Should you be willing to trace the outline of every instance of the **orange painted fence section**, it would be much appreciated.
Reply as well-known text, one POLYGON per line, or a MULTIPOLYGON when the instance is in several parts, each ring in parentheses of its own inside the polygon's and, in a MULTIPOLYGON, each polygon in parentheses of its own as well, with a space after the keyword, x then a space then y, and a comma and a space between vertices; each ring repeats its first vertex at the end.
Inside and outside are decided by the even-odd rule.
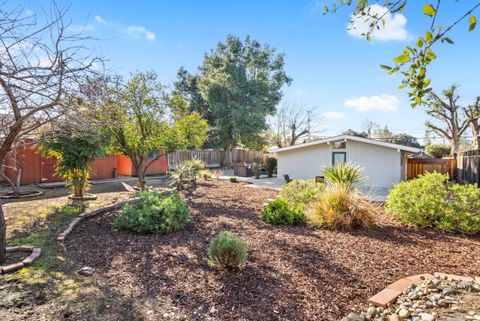
MULTIPOLYGON (((61 179, 55 175, 55 167, 58 159, 51 157, 46 157, 38 150, 33 142, 17 149, 17 154, 25 166, 21 178, 21 184, 26 184, 61 181, 61 179)), ((128 157, 117 155, 110 155, 106 157, 95 158, 91 165, 94 171, 91 178, 93 180, 97 180, 113 178, 115 174, 129 176, 135 176, 136 174, 128 157)), ((147 175, 165 174, 168 170, 167 157, 162 155, 158 160, 155 160, 153 164, 147 169, 147 175)), ((15 180, 15 176, 18 169, 18 164, 12 157, 11 152, 7 157, 5 164, 5 174, 10 180, 15 180)))
POLYGON ((417 177, 422 174, 429 172, 434 172, 434 171, 448 174, 451 180, 455 177, 456 161, 454 158, 449 158, 447 159, 408 159, 407 164, 407 179, 412 179, 417 177))

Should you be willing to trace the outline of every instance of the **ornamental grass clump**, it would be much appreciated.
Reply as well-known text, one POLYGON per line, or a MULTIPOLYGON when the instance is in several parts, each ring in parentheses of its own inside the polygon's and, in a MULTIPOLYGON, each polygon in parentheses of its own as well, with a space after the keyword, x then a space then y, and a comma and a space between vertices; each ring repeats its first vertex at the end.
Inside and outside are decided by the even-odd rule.
POLYGON ((219 234, 212 240, 208 249, 208 262, 212 267, 224 269, 237 269, 243 265, 246 262, 248 245, 232 232, 224 231, 219 234))
POLYGON ((348 230, 359 228, 367 228, 374 225, 379 211, 379 206, 362 197, 356 192, 340 185, 331 185, 322 192, 311 204, 307 211, 307 219, 310 224, 317 227, 333 229, 348 230))
POLYGON ((357 165, 352 164, 348 163, 343 163, 341 164, 333 165, 325 168, 322 173, 328 182, 332 185, 340 185, 350 190, 355 184, 360 182, 366 178, 363 176, 361 168, 357 165))
POLYGON ((132 205, 127 204, 121 210, 114 222, 114 227, 129 230, 139 233, 168 233, 173 231, 183 229, 190 217, 190 213, 183 199, 176 193, 171 193, 167 195, 160 194, 154 191, 148 190, 137 193, 140 199, 138 204, 132 205))

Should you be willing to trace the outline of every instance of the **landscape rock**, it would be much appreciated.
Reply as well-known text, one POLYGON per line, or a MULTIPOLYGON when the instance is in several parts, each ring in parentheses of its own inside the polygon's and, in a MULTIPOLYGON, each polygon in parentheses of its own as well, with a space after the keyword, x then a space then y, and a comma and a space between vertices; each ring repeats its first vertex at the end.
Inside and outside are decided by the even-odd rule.
POLYGON ((84 267, 82 267, 79 271, 78 269, 77 273, 84 276, 92 276, 94 271, 94 268, 86 266, 84 267))

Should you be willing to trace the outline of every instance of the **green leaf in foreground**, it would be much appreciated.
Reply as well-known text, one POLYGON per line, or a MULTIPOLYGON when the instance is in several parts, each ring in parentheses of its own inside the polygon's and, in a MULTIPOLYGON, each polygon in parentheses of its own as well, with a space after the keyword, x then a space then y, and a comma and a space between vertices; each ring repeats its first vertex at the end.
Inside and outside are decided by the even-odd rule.
POLYGON ((470 15, 469 22, 469 32, 471 32, 475 29, 476 25, 476 18, 473 14, 471 17, 470 15))
POLYGON ((436 11, 434 7, 430 4, 425 4, 423 8, 423 12, 424 14, 429 16, 432 17, 435 15, 436 11))

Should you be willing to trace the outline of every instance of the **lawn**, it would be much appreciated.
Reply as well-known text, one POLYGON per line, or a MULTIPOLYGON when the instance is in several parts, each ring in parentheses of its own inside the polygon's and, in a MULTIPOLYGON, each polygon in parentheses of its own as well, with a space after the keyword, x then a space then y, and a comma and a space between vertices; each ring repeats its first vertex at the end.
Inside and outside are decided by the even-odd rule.
POLYGON ((193 219, 184 230, 165 235, 140 235, 113 228, 112 223, 117 213, 113 212, 87 219, 77 226, 65 243, 66 255, 65 259, 77 268, 88 264, 96 269, 94 277, 85 282, 100 282, 107 293, 96 293, 97 308, 86 310, 81 306, 67 306, 70 320, 118 319, 124 305, 134 313, 127 317, 122 314, 124 320, 140 319, 159 320, 337 320, 350 311, 364 309, 368 298, 392 282, 405 276, 438 271, 457 274, 476 274, 480 269, 480 240, 476 237, 468 237, 432 229, 405 228, 383 216, 378 227, 352 232, 342 232, 316 229, 312 227, 284 227, 267 225, 258 218, 265 202, 277 194, 273 191, 245 188, 241 184, 222 181, 208 181, 182 192, 192 213, 193 219), (248 263, 239 271, 221 272, 210 267, 207 262, 207 246, 216 234, 225 230, 233 231, 249 244, 248 263))

